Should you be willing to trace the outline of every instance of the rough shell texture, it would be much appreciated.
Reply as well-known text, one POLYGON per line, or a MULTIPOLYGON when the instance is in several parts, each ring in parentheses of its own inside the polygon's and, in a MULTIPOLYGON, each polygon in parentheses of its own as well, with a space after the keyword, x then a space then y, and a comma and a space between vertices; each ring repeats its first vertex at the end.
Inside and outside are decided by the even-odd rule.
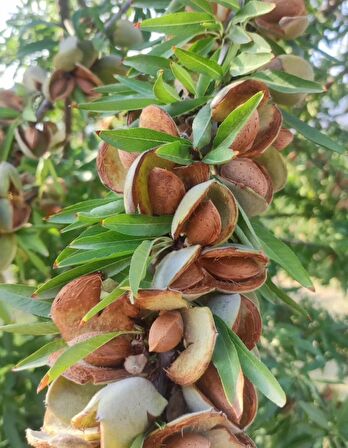
POLYGON ((185 193, 185 187, 180 178, 170 171, 155 166, 150 172, 148 178, 148 188, 152 209, 152 213, 155 215, 173 215, 185 193))
POLYGON ((277 138, 273 143, 273 147, 280 151, 284 149, 289 146, 292 142, 294 138, 294 134, 288 129, 284 128, 282 128, 279 133, 277 138))
POLYGON ((197 433, 191 432, 193 433, 188 433, 184 435, 179 434, 169 439, 165 446, 168 448, 211 448, 211 444, 209 440, 205 437, 197 433))
POLYGON ((158 317, 155 320, 151 326, 149 332, 149 351, 159 353, 166 352, 175 348, 182 339, 184 332, 184 325, 182 317, 179 311, 168 311, 163 313, 158 317))
POLYGON ((166 289, 139 289, 136 299, 136 305, 141 309, 152 311, 170 311, 188 307, 188 303, 182 298, 182 294, 180 292, 166 289))
MULTIPOLYGON (((95 316, 86 323, 81 325, 81 320, 88 311, 99 302, 100 298, 102 284, 102 280, 100 274, 92 274, 75 279, 67 284, 59 293, 56 297, 52 305, 52 318, 59 329, 64 339, 69 341, 82 334, 94 332, 105 332, 123 330, 132 330, 134 326, 133 320, 138 314, 138 309, 134 306, 130 304, 126 295, 103 310, 99 315, 95 316)), ((112 365, 119 365, 130 352, 130 343, 128 337, 121 336, 102 347, 105 351, 109 346, 113 348, 113 360, 112 365)), ((101 358, 98 362, 99 366, 105 365, 110 366, 111 361, 108 355, 104 365, 101 358)))
POLYGON ((66 72, 62 70, 55 70, 49 79, 45 82, 44 87, 44 91, 47 97, 53 102, 65 99, 69 97, 75 88, 76 84, 76 80, 71 74, 66 72))
POLYGON ((199 244, 203 246, 208 245, 213 245, 218 239, 221 233, 222 227, 221 218, 218 211, 211 200, 206 201, 208 202, 202 202, 195 210, 186 226, 185 230, 188 242, 193 245, 195 244, 199 244))
POLYGON ((200 162, 196 162, 191 165, 187 166, 183 166, 175 167, 172 171, 183 181, 186 190, 188 190, 197 184, 202 183, 209 180, 210 174, 210 170, 208 165, 204 163, 200 162))
POLYGON ((232 150, 241 154, 249 150, 252 146, 259 131, 260 125, 259 115, 257 109, 252 115, 246 124, 243 128, 239 133, 234 141, 231 146, 232 150))
POLYGON ((106 187, 117 193, 122 193, 123 191, 126 174, 126 171, 122 163, 120 163, 120 153, 117 149, 110 145, 106 143, 101 143, 96 161, 98 174, 101 181, 106 187))
POLYGON ((150 105, 143 109, 139 118, 139 127, 143 128, 147 128, 168 134, 174 136, 178 136, 179 134, 178 130, 174 121, 169 114, 159 107, 154 105, 150 105))

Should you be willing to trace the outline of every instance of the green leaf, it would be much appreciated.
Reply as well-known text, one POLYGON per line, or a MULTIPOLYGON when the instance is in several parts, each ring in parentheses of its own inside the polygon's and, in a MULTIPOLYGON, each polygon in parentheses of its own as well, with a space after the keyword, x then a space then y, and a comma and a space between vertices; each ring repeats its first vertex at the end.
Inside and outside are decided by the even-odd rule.
POLYGON ((163 57, 152 55, 138 55, 125 58, 124 63, 125 65, 133 68, 140 73, 155 76, 160 69, 167 70, 170 74, 170 69, 169 60, 163 57))
POLYGON ((118 214, 119 213, 124 212, 124 203, 122 199, 118 199, 118 200, 102 205, 98 205, 100 206, 94 208, 87 212, 79 212, 77 213, 78 217, 82 219, 87 218, 104 218, 114 214, 118 214))
POLYGON ((99 136, 102 140, 119 149, 131 152, 135 151, 139 152, 143 152, 169 142, 180 142, 188 145, 192 144, 187 140, 154 130, 145 128, 131 128, 129 129, 108 130, 99 132, 99 136))
POLYGON ((141 434, 137 436, 132 443, 133 444, 129 447, 132 448, 143 448, 143 446, 145 439, 145 434, 141 434))
POLYGON ((199 11, 203 11, 209 14, 213 14, 214 13, 212 5, 208 0, 188 0, 187 3, 194 9, 199 11))
POLYGON ((186 31, 177 36, 175 36, 171 39, 165 41, 153 47, 149 54, 151 55, 155 55, 164 57, 168 57, 172 56, 173 52, 173 48, 178 45, 182 45, 192 40, 192 38, 197 35, 191 31, 186 31))
POLYGON ((48 222, 59 224, 68 224, 72 223, 76 220, 77 212, 85 211, 89 211, 97 207, 111 202, 115 200, 115 195, 108 197, 104 199, 92 199, 80 202, 65 208, 60 212, 48 218, 48 222))
POLYGON ((238 380, 241 373, 241 366, 239 360, 237 351, 226 329, 227 327, 223 320, 217 316, 214 316, 216 327, 218 331, 218 335, 213 355, 212 361, 218 372, 226 397, 231 405, 236 397, 238 380))
POLYGON ((135 215, 127 215, 126 214, 104 219, 103 225, 108 228, 119 232, 128 235, 150 237, 155 237, 164 235, 170 232, 172 217, 170 216, 157 216, 135 215))
POLYGON ((78 237, 70 243, 69 247, 77 249, 85 249, 85 250, 106 248, 111 244, 117 242, 128 242, 141 241, 144 239, 141 237, 133 237, 105 229, 103 233, 95 235, 78 237))
POLYGON ((182 85, 186 88, 188 92, 192 93, 193 95, 197 93, 196 92, 195 84, 191 76, 188 71, 178 64, 174 63, 176 62, 171 62, 170 65, 173 74, 176 79, 181 82, 182 85))
POLYGON ((245 6, 241 8, 232 20, 232 23, 243 23, 251 19, 267 14, 275 8, 275 4, 259 1, 252 1, 247 2, 245 6))
POLYGON ((120 96, 128 96, 135 92, 134 91, 134 90, 129 88, 124 85, 123 85, 118 82, 119 83, 103 85, 95 87, 94 90, 97 92, 105 94, 116 94, 120 96))
POLYGON ((125 289, 120 286, 124 286, 121 284, 110 293, 101 300, 93 307, 88 311, 82 319, 83 322, 87 322, 96 315, 98 314, 108 306, 110 305, 120 298, 125 294, 125 289))
POLYGON ((58 291, 66 284, 70 281, 80 276, 89 274, 96 271, 102 271, 103 273, 111 275, 111 273, 115 274, 121 272, 129 266, 130 261, 130 257, 126 257, 122 259, 114 261, 106 260, 102 260, 95 262, 87 263, 81 266, 76 267, 64 272, 49 280, 41 286, 35 291, 35 295, 37 295, 50 298, 55 296, 58 291))
POLYGON ((47 365, 49 357, 49 355, 57 351, 66 346, 65 340, 59 339, 54 341, 53 341, 46 344, 19 362, 13 369, 13 371, 20 371, 28 369, 31 369, 47 365))
POLYGON ((95 262, 103 260, 113 260, 119 258, 124 257, 133 253, 136 248, 140 243, 137 241, 129 242, 124 242, 112 243, 106 248, 97 249, 93 250, 79 250, 71 255, 58 262, 55 263, 55 266, 60 268, 63 267, 72 266, 89 262, 95 262))
POLYGON ((235 157, 235 153, 234 152, 230 147, 226 146, 219 146, 219 147, 212 150, 203 158, 203 162, 210 165, 219 165, 227 163, 235 157))
POLYGON ((116 78, 120 83, 129 88, 140 94, 142 94, 146 96, 152 96, 153 88, 151 84, 151 83, 130 78, 131 77, 126 77, 122 76, 118 75, 120 76, 116 76, 116 78))
POLYGON ((173 117, 177 117, 191 112, 206 103, 209 98, 210 97, 199 97, 201 98, 189 99, 184 100, 176 103, 173 103, 164 107, 164 108, 168 113, 170 115, 173 117))
POLYGON ((129 334, 136 334, 139 332, 127 331, 121 331, 117 332, 113 332, 95 336, 81 342, 75 344, 67 348, 56 361, 54 365, 50 368, 39 385, 39 390, 45 387, 57 378, 75 364, 85 358, 90 354, 113 339, 122 335, 129 334))
POLYGON ((139 110, 149 105, 155 104, 159 104, 161 103, 152 97, 139 97, 133 96, 121 99, 117 96, 114 97, 109 97, 106 99, 99 100, 92 102, 85 103, 81 103, 77 106, 81 109, 93 112, 110 112, 114 113, 124 111, 135 110, 139 110))
POLYGON ((294 252, 282 241, 275 237, 273 233, 259 222, 254 220, 253 227, 267 256, 284 268, 289 274, 293 278, 303 286, 311 290, 315 289, 308 273, 294 252))
POLYGON ((216 3, 226 7, 235 11, 237 11, 240 9, 240 5, 238 0, 217 0, 216 3))
POLYGON ((311 420, 319 426, 325 430, 328 430, 330 426, 329 425, 328 419, 326 414, 320 409, 312 404, 313 403, 308 403, 303 401, 299 401, 298 403, 301 408, 302 408, 309 418, 311 420))
POLYGON ((51 305, 49 302, 37 300, 33 300, 31 297, 35 291, 34 287, 24 285, 6 284, 0 284, 0 301, 5 304, 20 310, 34 315, 40 317, 49 317, 50 313, 51 305))
POLYGON ((58 329, 53 322, 49 321, 50 322, 41 322, 25 323, 21 324, 19 323, 0 326, 0 331, 19 334, 30 335, 34 335, 36 336, 41 335, 58 334, 59 330, 58 329))
POLYGON ((146 274, 147 269, 150 258, 151 251, 153 247, 154 241, 145 240, 140 244, 134 252, 131 261, 129 273, 129 282, 132 293, 137 296, 141 281, 143 280, 146 274))
POLYGON ((153 87, 153 92, 158 99, 159 100, 163 103, 168 104, 175 102, 180 101, 180 97, 179 96, 174 88, 163 80, 163 72, 161 69, 158 73, 157 78, 153 87))
POLYGON ((184 50, 183 49, 175 48, 174 52, 176 56, 183 65, 194 72, 205 74, 209 76, 214 79, 218 80, 222 77, 223 73, 221 66, 215 61, 201 56, 193 52, 184 50))
POLYGON ((286 402, 286 395, 278 382, 268 368, 251 352, 247 348, 238 336, 226 326, 229 334, 237 350, 239 358, 243 371, 246 376, 259 390, 262 393, 270 400, 280 407, 284 406, 286 402))
POLYGON ((235 77, 247 74, 255 71, 269 62, 273 59, 273 53, 259 53, 255 54, 246 52, 241 52, 233 61, 230 67, 230 71, 231 75, 235 77))
POLYGON ((150 19, 144 20, 141 24, 141 29, 145 31, 155 31, 161 33, 170 34, 174 35, 189 31, 195 32, 200 29, 204 30, 208 24, 216 24, 214 16, 201 12, 177 12, 150 19))
POLYGON ((193 147, 199 149, 201 149, 210 143, 212 130, 211 116, 212 116, 211 108, 209 104, 205 105, 197 114, 194 119, 192 125, 193 147))
POLYGON ((262 296, 274 303, 279 301, 285 304, 294 312, 305 317, 305 318, 310 320, 311 318, 303 307, 292 299, 285 291, 279 288, 274 284, 269 277, 266 282, 259 290, 262 296))
POLYGON ((324 91, 323 87, 318 83, 313 81, 309 81, 282 71, 271 71, 268 70, 256 73, 251 78, 260 80, 268 85, 272 89, 279 92, 292 94, 297 93, 320 93, 324 91))
POLYGON ((231 41, 236 44, 246 44, 250 42, 252 40, 248 32, 245 31, 242 26, 239 26, 235 25, 233 26, 232 26, 230 31, 228 35, 231 41))
POLYGON ((282 109, 282 112, 285 124, 287 127, 294 128, 306 138, 316 144, 332 151, 342 154, 346 153, 346 148, 342 145, 334 141, 326 135, 321 132, 315 128, 308 125, 293 115, 282 109))
POLYGON ((14 119, 20 116, 20 112, 19 112, 16 110, 9 108, 4 107, 0 107, 0 119, 6 119, 4 120, 10 119, 14 119))
POLYGON ((53 51, 57 44, 56 40, 50 39, 44 39, 42 40, 28 43, 25 45, 20 47, 17 54, 17 57, 21 59, 28 55, 30 55, 37 52, 43 52, 41 51, 46 50, 53 51))
POLYGON ((224 120, 219 127, 213 143, 214 148, 220 147, 230 147, 235 139, 239 133, 243 128, 259 105, 263 97, 263 92, 259 92, 254 95, 248 100, 244 103, 240 105, 231 112, 224 120))
POLYGON ((180 144, 180 142, 172 142, 161 146, 156 150, 156 154, 162 158, 169 160, 181 165, 188 165, 193 162, 189 146, 180 144))

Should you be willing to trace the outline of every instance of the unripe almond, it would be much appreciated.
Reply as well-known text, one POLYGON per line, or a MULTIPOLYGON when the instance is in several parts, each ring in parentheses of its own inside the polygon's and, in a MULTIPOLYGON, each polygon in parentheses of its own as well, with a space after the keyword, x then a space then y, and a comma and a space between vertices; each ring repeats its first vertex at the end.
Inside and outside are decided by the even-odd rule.
POLYGON ((207 438, 202 435, 198 433, 188 433, 186 434, 179 434, 170 439, 171 440, 165 444, 166 448, 211 448, 211 442, 207 438))
POLYGON ((222 230, 222 226, 220 214, 211 200, 200 204, 188 221, 185 231, 188 241, 192 245, 199 244, 204 246, 213 244, 218 238, 222 230))
POLYGON ((129 152, 121 150, 118 150, 119 157, 124 168, 128 170, 132 164, 134 160, 138 157, 139 153, 137 152, 129 152))
POLYGON ((185 193, 185 188, 183 182, 173 173, 163 168, 155 167, 150 172, 148 178, 148 187, 150 199, 154 215, 173 215, 185 193))
POLYGON ((162 314, 153 322, 149 332, 149 351, 161 353, 171 350, 177 346, 182 339, 184 330, 183 320, 179 311, 170 311, 162 314))

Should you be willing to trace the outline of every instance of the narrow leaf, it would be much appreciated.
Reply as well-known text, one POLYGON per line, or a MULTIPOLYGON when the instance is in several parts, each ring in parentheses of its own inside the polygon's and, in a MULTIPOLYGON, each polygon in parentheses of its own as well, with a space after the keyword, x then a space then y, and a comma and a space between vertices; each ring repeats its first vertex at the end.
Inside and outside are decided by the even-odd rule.
POLYGON ((201 12, 179 12, 161 16, 159 17, 144 20, 141 24, 141 29, 145 31, 154 31, 167 34, 179 34, 185 31, 191 30, 193 32, 200 28, 205 29, 204 24, 215 24, 215 19, 213 15, 201 12))
POLYGON ((254 95, 247 101, 240 105, 229 114, 219 127, 215 138, 213 144, 215 148, 219 146, 226 147, 230 147, 235 139, 239 133, 243 128, 259 105, 263 97, 263 92, 259 92, 254 95))
POLYGON ((318 83, 313 81, 309 81, 282 71, 271 71, 267 70, 261 72, 255 73, 252 77, 252 79, 257 79, 262 81, 266 84, 272 89, 279 92, 292 94, 297 93, 320 93, 324 91, 323 87, 318 83))
POLYGON ((158 73, 157 78, 153 87, 153 92, 158 99, 159 100, 163 103, 168 104, 175 102, 180 101, 180 97, 179 96, 174 88, 163 80, 163 72, 161 69, 158 73))
POLYGON ((81 109, 93 112, 110 112, 114 113, 124 111, 134 110, 138 110, 142 109, 147 106, 153 104, 159 104, 161 103, 152 97, 138 97, 138 98, 134 96, 122 99, 116 96, 117 97, 107 97, 109 98, 91 102, 85 103, 81 103, 77 106, 81 109))
POLYGON ((212 130, 211 116, 212 116, 211 108, 209 104, 205 105, 197 114, 194 119, 192 125, 193 147, 199 149, 201 149, 210 143, 212 130))
POLYGON ((20 310, 34 315, 40 317, 49 317, 51 307, 51 303, 45 301, 37 300, 33 300, 31 297, 36 288, 25 285, 0 284, 0 301, 7 305, 20 310))
POLYGON ((342 154, 346 153, 346 148, 342 145, 332 140, 332 139, 315 128, 311 127, 295 116, 284 110, 282 110, 284 121, 287 127, 294 128, 306 138, 316 144, 332 151, 342 154))
POLYGON ((47 365, 49 357, 49 355, 57 351, 66 346, 66 342, 61 339, 56 340, 48 343, 41 347, 37 350, 18 363, 13 369, 14 371, 18 371, 35 368, 47 365))
POLYGON ((202 73, 207 75, 217 80, 221 78, 223 73, 221 68, 218 63, 210 59, 201 56, 195 53, 181 49, 177 48, 173 51, 181 63, 186 67, 194 72, 202 73))
POLYGON ((32 335, 43 335, 56 334, 60 332, 53 322, 49 321, 50 322, 41 322, 25 323, 21 324, 19 323, 0 326, 0 331, 19 334, 32 335))
POLYGON ((137 296, 141 281, 143 280, 146 274, 147 269, 150 258, 151 251, 154 243, 154 241, 145 240, 140 244, 134 252, 131 261, 129 273, 129 282, 132 293, 137 296))
POLYGON ((191 76, 188 71, 178 64, 174 63, 176 62, 171 62, 170 65, 172 72, 174 76, 188 91, 189 92, 193 94, 193 95, 196 94, 196 90, 194 82, 191 76))
POLYGON ((238 336, 226 326, 229 334, 237 350, 240 362, 244 373, 247 377, 264 395, 278 406, 283 407, 286 402, 286 395, 278 382, 268 368, 250 351, 247 348, 238 336))
POLYGON ((156 154, 162 158, 169 160, 181 165, 188 165, 193 162, 189 146, 180 144, 180 142, 172 142, 161 146, 156 150, 156 154))
POLYGON ((275 4, 261 1, 253 1, 253 0, 246 3, 244 7, 241 8, 232 20, 232 23, 243 23, 251 19, 267 14, 275 8, 275 4))
POLYGON ((226 329, 227 327, 223 320, 216 316, 214 316, 216 326, 218 331, 218 335, 213 355, 213 362, 218 372, 220 378, 227 398, 230 404, 232 404, 236 396, 237 390, 238 379, 241 373, 241 366, 239 360, 237 351, 226 329))
POLYGON ((172 217, 170 216, 157 216, 135 215, 128 215, 124 214, 109 218, 103 221, 103 226, 127 235, 150 237, 155 237, 164 235, 170 232, 172 217))

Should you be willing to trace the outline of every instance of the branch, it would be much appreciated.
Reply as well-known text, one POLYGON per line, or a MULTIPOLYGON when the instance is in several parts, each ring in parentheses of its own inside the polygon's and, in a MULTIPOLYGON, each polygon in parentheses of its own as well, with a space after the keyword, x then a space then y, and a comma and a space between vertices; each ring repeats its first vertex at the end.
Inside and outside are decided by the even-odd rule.
POLYGON ((69 4, 69 0, 58 0, 58 2, 59 12, 62 24, 64 25, 65 20, 68 20, 70 17, 70 11, 69 4))
POLYGON ((40 122, 46 114, 49 111, 53 109, 53 103, 47 99, 44 99, 41 103, 36 112, 36 118, 38 122, 40 122))
POLYGON ((66 98, 64 106, 64 111, 65 133, 66 137, 65 141, 63 153, 63 158, 68 158, 68 154, 70 149, 70 142, 72 130, 72 113, 71 100, 70 98, 66 98))
POLYGON ((127 0, 120 8, 118 12, 110 19, 106 22, 105 27, 105 34, 112 30, 113 27, 116 22, 121 19, 122 15, 126 13, 131 6, 133 0, 127 0))

